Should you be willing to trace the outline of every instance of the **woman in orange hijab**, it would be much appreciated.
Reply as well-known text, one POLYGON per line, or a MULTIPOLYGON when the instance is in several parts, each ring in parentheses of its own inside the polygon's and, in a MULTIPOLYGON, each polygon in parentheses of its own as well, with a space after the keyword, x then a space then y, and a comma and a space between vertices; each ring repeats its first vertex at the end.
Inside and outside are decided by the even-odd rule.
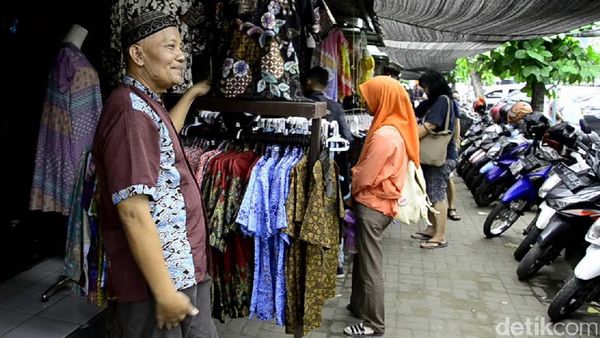
POLYGON ((401 195, 407 171, 408 160, 412 160, 418 167, 419 163, 419 140, 416 120, 407 91, 398 81, 386 76, 377 76, 361 85, 360 90, 369 112, 374 118, 366 139, 359 161, 352 171, 352 193, 355 203, 354 208, 357 230, 357 253, 354 259, 352 278, 352 294, 348 308, 356 318, 363 319, 363 323, 349 326, 343 330, 347 335, 360 336, 382 335, 385 329, 384 296, 381 243, 383 232, 391 222, 397 210, 397 202, 401 195))

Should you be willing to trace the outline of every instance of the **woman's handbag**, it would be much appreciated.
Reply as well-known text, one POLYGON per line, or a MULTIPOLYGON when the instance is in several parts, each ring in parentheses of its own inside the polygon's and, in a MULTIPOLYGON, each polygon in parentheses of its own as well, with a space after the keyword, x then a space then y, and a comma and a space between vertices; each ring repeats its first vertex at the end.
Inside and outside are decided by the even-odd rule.
POLYGON ((444 131, 436 132, 430 130, 427 135, 420 139, 420 160, 421 164, 439 167, 443 166, 445 164, 447 155, 447 147, 452 137, 452 133, 449 129, 449 125, 451 112, 451 102, 447 96, 444 96, 448 102, 448 108, 445 122, 444 131))

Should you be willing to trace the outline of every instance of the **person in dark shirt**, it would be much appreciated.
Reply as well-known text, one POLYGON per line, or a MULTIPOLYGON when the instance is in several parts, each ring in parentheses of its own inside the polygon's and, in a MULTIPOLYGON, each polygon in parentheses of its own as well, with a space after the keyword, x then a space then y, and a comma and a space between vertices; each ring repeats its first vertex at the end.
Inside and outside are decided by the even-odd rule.
POLYGON ((329 113, 326 117, 327 121, 331 122, 333 121, 337 121, 341 137, 342 137, 352 143, 353 137, 345 117, 342 105, 326 97, 323 91, 327 86, 329 76, 329 72, 325 69, 317 66, 309 70, 306 81, 306 88, 307 90, 306 97, 316 102, 326 102, 329 113))
MULTIPOLYGON (((455 99, 453 103, 455 115, 453 126, 453 132, 454 134, 448 146, 447 153, 450 154, 449 158, 458 160, 458 148, 460 144, 461 123, 460 122, 460 107, 455 99)), ((460 221, 461 217, 456 208, 456 190, 453 178, 453 174, 451 173, 448 180, 447 194, 448 202, 448 209, 447 214, 448 218, 454 221, 460 221)), ((431 109, 431 104, 429 100, 425 100, 415 109, 415 113, 418 119, 421 120, 425 117, 425 114, 431 109)), ((443 103, 443 109, 446 109, 447 105, 443 103)))
MULTIPOLYGON (((446 163, 442 166, 438 167, 422 164, 422 168, 426 183, 427 194, 435 209, 440 212, 437 216, 429 212, 429 219, 433 226, 429 227, 423 232, 417 232, 411 236, 416 239, 423 240, 420 248, 431 249, 447 247, 446 234, 446 226, 448 215, 447 191, 450 173, 454 170, 458 161, 458 151, 454 137, 449 140, 447 147, 446 163)), ((427 101, 422 102, 415 110, 416 115, 422 119, 419 125, 419 133, 420 139, 428 135, 430 131, 437 132, 444 130, 446 118, 450 121, 448 128, 453 134, 455 130, 456 120, 459 111, 447 82, 439 72, 429 71, 419 78, 419 86, 423 88, 428 97, 427 101)))

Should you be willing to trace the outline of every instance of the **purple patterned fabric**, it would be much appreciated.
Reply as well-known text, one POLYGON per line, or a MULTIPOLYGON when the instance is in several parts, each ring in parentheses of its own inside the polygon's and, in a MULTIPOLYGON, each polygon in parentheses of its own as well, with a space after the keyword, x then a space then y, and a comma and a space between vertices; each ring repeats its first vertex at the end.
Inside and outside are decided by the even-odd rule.
POLYGON ((68 215, 72 192, 75 183, 76 173, 82 154, 91 146, 96 126, 102 107, 102 100, 100 86, 97 73, 86 57, 78 48, 71 44, 66 44, 58 53, 48 78, 47 91, 41 117, 30 202, 30 209, 48 212, 56 212, 68 215))

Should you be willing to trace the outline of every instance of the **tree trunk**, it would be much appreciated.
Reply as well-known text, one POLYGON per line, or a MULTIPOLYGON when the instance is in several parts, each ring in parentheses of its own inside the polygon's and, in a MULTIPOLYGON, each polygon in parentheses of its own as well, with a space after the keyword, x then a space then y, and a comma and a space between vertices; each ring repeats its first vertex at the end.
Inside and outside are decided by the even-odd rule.
POLYGON ((545 84, 540 82, 536 82, 532 84, 532 100, 531 105, 534 112, 544 112, 544 101, 546 90, 545 84))
POLYGON ((470 71, 470 76, 474 90, 475 97, 483 96, 484 95, 483 88, 483 84, 480 73, 476 71, 470 71))

